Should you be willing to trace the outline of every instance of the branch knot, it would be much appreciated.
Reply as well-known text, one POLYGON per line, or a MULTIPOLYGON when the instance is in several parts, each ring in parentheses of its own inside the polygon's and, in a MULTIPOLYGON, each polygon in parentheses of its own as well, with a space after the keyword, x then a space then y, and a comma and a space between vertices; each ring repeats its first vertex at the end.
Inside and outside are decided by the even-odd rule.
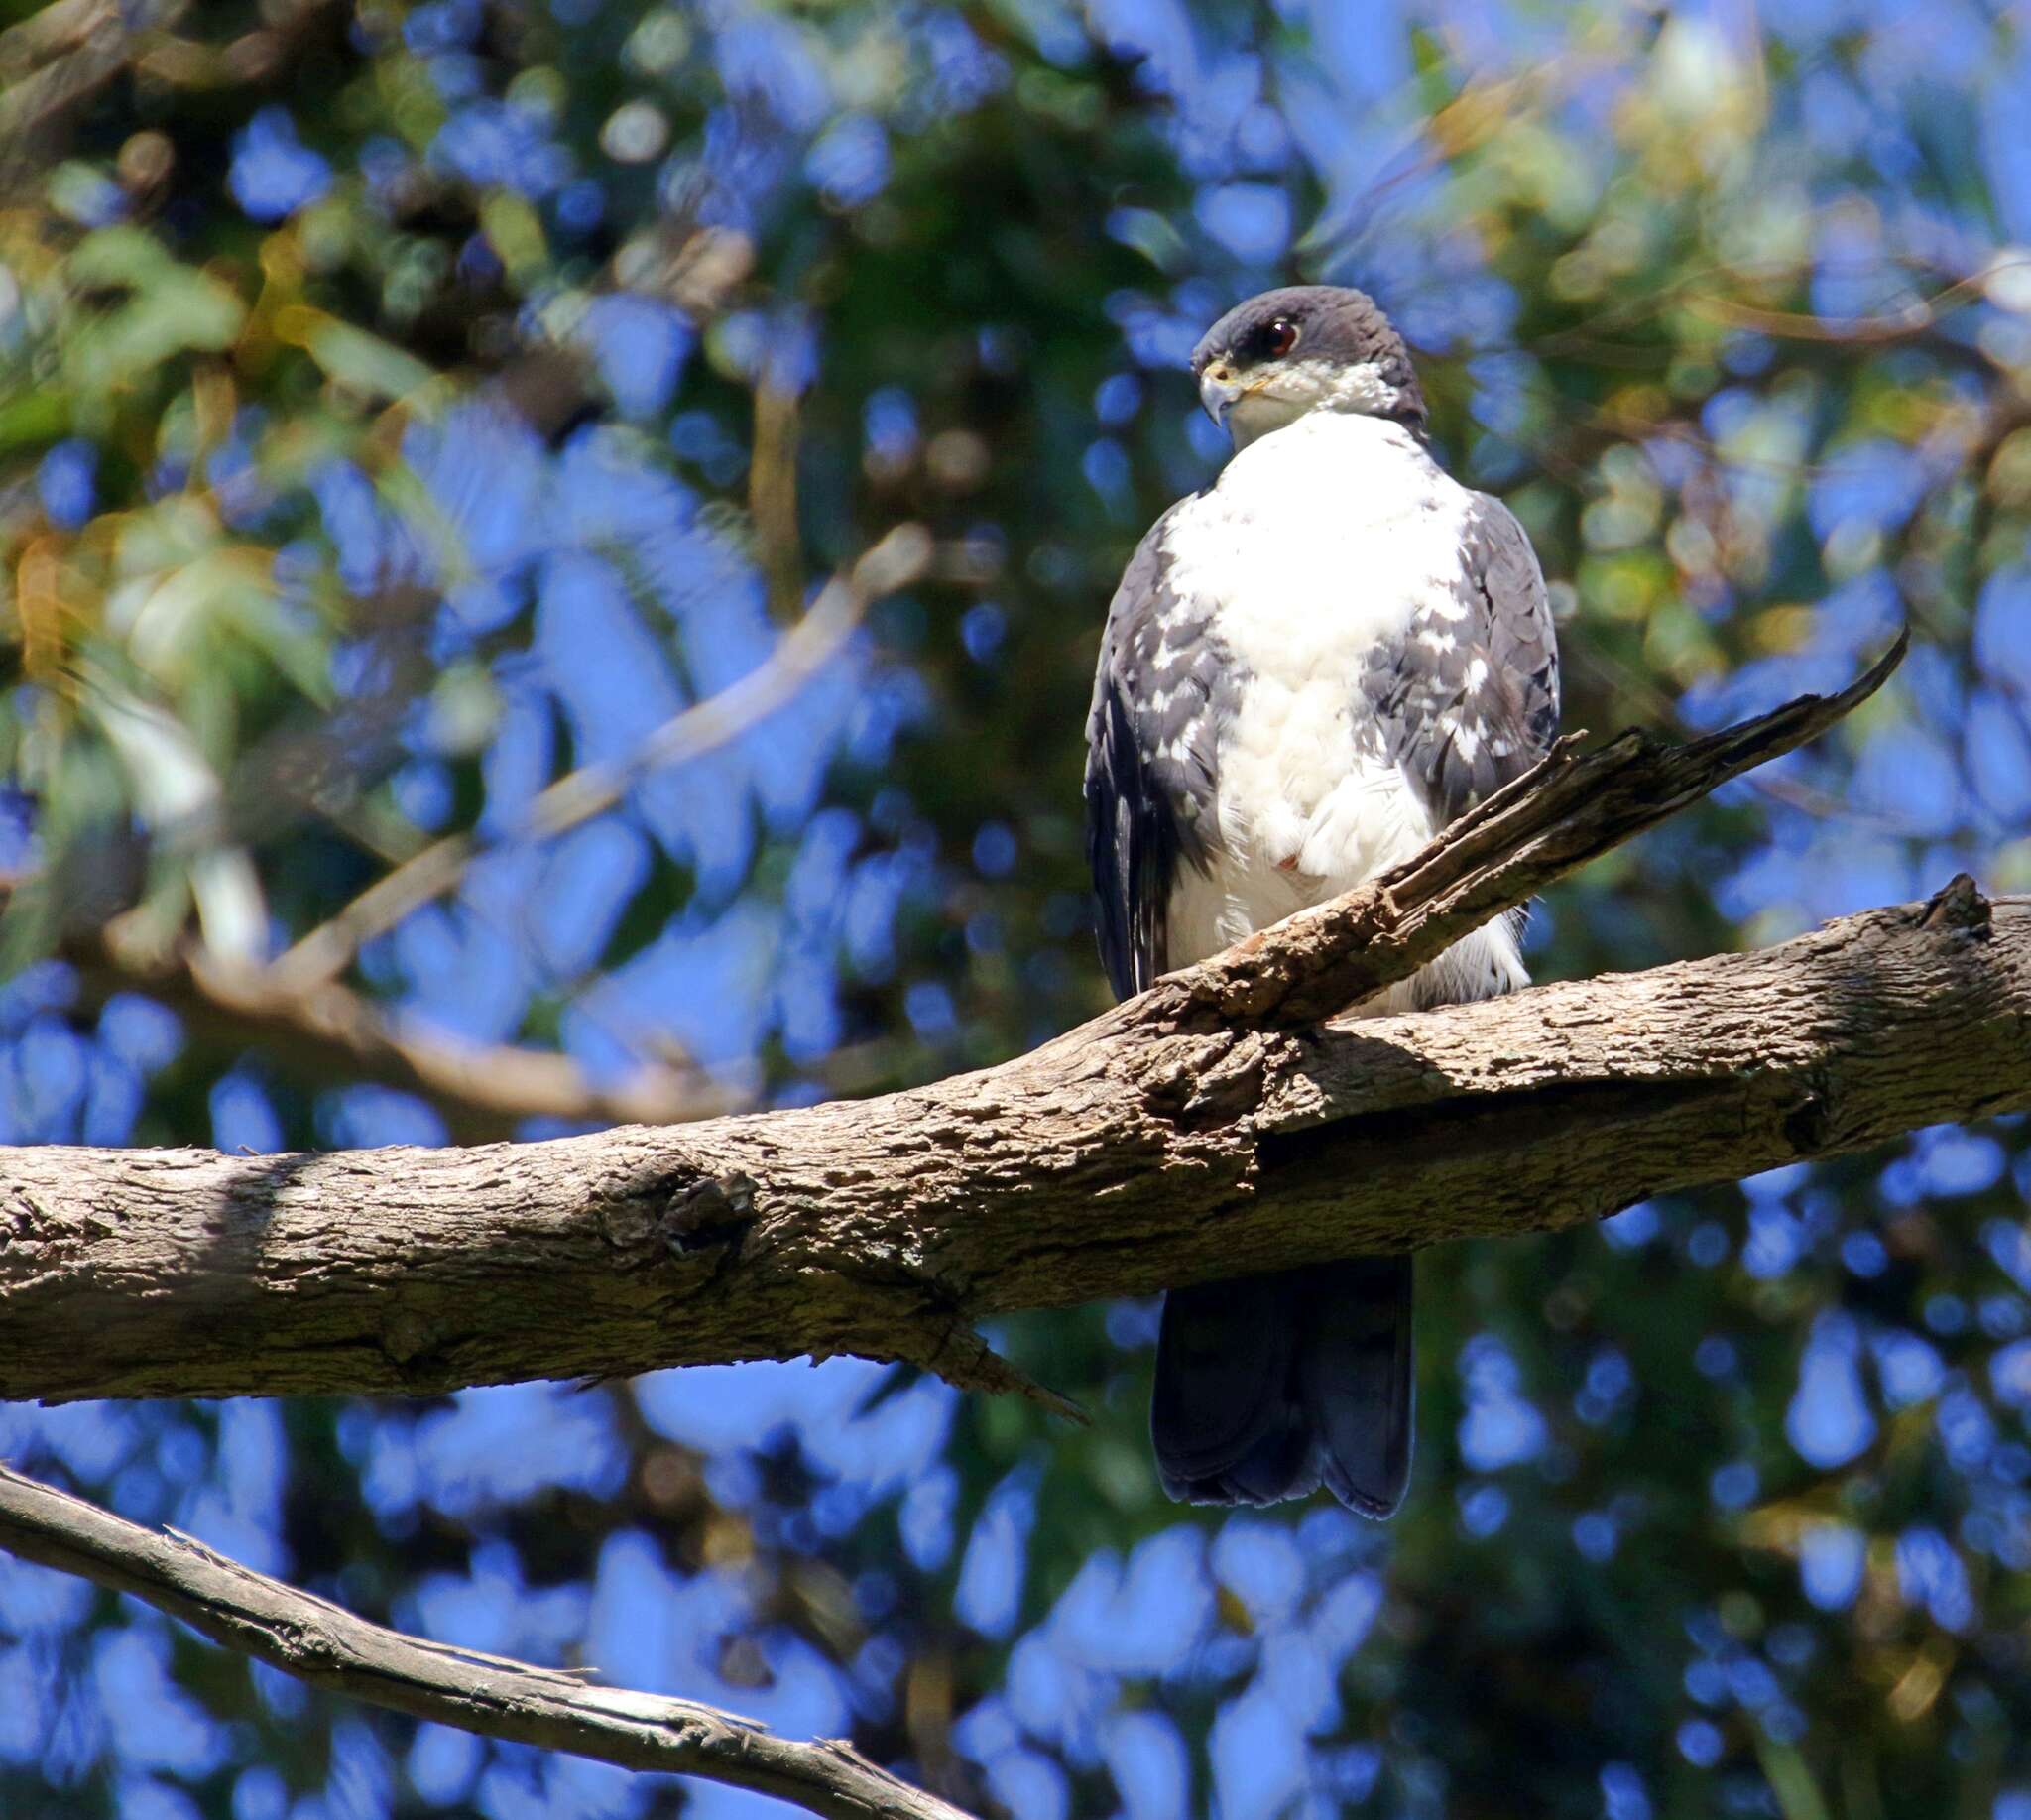
POLYGON ((1919 919, 1919 926, 1928 929, 1956 929, 1986 937, 1992 926, 1992 908, 1969 874, 1961 872, 1928 901, 1919 919))
POLYGON ((719 1245, 738 1245, 754 1222, 755 1179, 734 1170, 722 1176, 708 1176, 686 1186, 671 1197, 666 1210, 666 1236, 670 1251, 684 1256, 719 1245))

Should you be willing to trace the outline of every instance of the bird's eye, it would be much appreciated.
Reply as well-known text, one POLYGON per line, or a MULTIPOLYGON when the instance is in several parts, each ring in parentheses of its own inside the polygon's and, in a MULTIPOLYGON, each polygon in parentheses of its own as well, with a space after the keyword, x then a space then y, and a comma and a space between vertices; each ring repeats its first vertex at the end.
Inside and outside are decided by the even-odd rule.
POLYGON ((1300 329, 1296 323, 1287 318, 1277 318, 1269 324, 1265 339, 1266 350, 1270 358, 1281 358, 1289 354, 1296 346, 1300 338, 1300 329))

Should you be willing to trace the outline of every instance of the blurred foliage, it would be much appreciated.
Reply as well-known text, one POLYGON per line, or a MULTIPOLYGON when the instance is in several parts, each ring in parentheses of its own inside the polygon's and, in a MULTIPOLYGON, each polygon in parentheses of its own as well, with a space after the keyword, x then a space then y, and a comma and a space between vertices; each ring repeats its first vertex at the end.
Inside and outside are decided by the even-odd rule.
MULTIPOLYGON (((1014 1053, 1101 1007, 1079 853, 1081 723, 1104 603, 1140 531, 1220 459, 1181 365, 1200 328, 1242 294, 1297 275, 1364 283, 1419 348, 1444 451, 1530 526, 1563 614, 1571 726, 1714 722, 1846 677, 1909 615, 1919 642, 1893 688, 1835 736, 1591 870, 1535 917, 1533 967, 1566 977, 1760 941, 1973 871, 1993 890, 2031 884, 2031 162, 2022 18, 1866 0, 1742 9, 1024 0, 957 5, 73 1, 0 9, 0 604, 5 646, 0 1129, 10 1141, 326 1146, 443 1138, 443 1108, 318 1072, 71 961, 112 917, 130 948, 272 960, 443 830, 479 844, 455 891, 365 944, 347 981, 404 1018, 472 1041, 557 1044, 603 1080, 673 1050, 764 1104, 906 1083, 1014 1053), (939 578, 888 601, 793 704, 554 841, 526 831, 534 793, 578 764, 626 761, 656 725, 762 664, 816 582, 905 520, 939 538, 939 578)), ((2031 1816, 2031 1235, 2024 1128, 2009 1122, 1623 1213, 1603 1231, 1446 1249, 1422 1262, 1420 1453, 1407 1512, 1383 1529, 1317 1506, 1218 1520, 1162 1502, 1143 1447, 1152 1310, 1137 1304, 1008 1323, 999 1342, 1099 1416, 1086 1432, 847 1362, 672 1374, 589 1393, 531 1386, 420 1404, 87 1406, 0 1417, 8 1458, 396 1623, 833 1733, 961 1800, 1031 1817, 1173 1814, 2031 1816)), ((758 1803, 506 1749, 308 1695, 81 1585, 0 1560, 0 1811, 27 1816, 716 1815, 758 1803)))

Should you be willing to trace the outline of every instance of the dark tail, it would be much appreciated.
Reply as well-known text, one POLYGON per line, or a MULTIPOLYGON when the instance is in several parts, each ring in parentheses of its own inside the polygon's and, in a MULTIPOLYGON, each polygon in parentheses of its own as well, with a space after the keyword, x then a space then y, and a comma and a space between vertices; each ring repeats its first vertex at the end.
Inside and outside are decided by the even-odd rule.
POLYGON ((1369 1258, 1173 1291, 1166 1295, 1159 1336, 1150 1426, 1164 1490, 1175 1500, 1222 1505, 1262 1505, 1305 1495, 1323 1483, 1346 1506, 1367 1517, 1387 1517, 1402 1499, 1408 1475, 1412 1405, 1412 1260, 1406 1256, 1369 1258))

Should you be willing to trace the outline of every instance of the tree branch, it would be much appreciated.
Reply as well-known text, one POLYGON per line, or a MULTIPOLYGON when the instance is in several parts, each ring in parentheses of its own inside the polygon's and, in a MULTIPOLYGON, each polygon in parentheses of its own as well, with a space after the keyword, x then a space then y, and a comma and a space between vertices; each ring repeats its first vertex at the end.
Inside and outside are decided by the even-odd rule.
POLYGON ((1885 1142, 1916 1126, 2031 1107, 2031 901, 1988 905, 1962 879, 1929 905, 1870 911, 1758 954, 1729 955, 1410 1015, 1290 1027, 1290 1008, 1327 981, 1375 984, 1773 746, 1805 738, 1857 696, 1850 690, 1679 748, 1621 739, 1494 801, 1376 891, 1285 924, 1005 1065, 887 1098, 511 1147, 235 1157, 200 1152, 0 1151, 0 1395, 17 1397, 417 1392, 539 1377, 623 1375, 675 1364, 843 1352, 907 1361, 984 1389, 1021 1385, 972 1331, 981 1317, 1489 1233, 1533 1231, 1600 1217, 1644 1196, 1885 1142), (1282 984, 1261 1001, 1235 998, 1250 971, 1282 984))
MULTIPOLYGON (((236 962, 189 941, 173 946, 125 939, 116 927, 74 926, 60 949, 95 998, 125 989, 146 992, 171 1007, 191 1027, 238 1046, 263 1048, 285 1067, 317 1083, 372 1080, 423 1095, 442 1113, 455 1140, 472 1143, 511 1138, 523 1119, 666 1124, 740 1111, 747 1100, 693 1068, 643 1060, 627 1078, 603 1086, 567 1055, 520 1045, 473 1043, 402 1019, 338 981, 362 945, 428 902, 455 889, 482 848, 478 836, 462 832, 433 841, 395 868, 273 963, 236 962)), ((929 568, 935 550, 920 526, 897 526, 831 583, 765 661, 745 676, 660 725, 619 763, 587 765, 553 782, 529 805, 522 833, 551 838, 615 806, 643 777, 721 747, 784 705, 843 646, 875 600, 908 585, 929 568)))
POLYGON ((60 0, 0 33, 0 192, 12 191, 30 173, 48 174, 51 131, 101 90, 151 46, 162 42, 186 10, 189 0, 159 0, 153 4, 125 8, 115 0, 60 0))
MULTIPOLYGON (((738 680, 662 723, 621 764, 589 764, 551 783, 528 805, 520 832, 531 838, 549 839, 616 806, 636 784, 654 771, 697 757, 736 738, 786 703, 845 643, 873 601, 909 585, 926 571, 934 550, 922 527, 906 523, 891 531, 844 574, 833 577, 801 620, 783 635, 768 659, 738 680)), ((482 847, 475 834, 459 833, 436 840, 385 876, 275 961, 270 969, 278 984, 298 991, 334 979, 347 968, 363 943, 392 928, 414 910, 456 888, 482 847)))
POLYGON ((318 1086, 370 1080, 421 1095, 442 1113, 455 1140, 472 1143, 509 1139, 523 1120, 543 1117, 576 1122, 668 1124, 718 1116, 741 1108, 742 1098, 697 1069, 643 1061, 625 1078, 603 1086, 569 1055, 521 1045, 483 1043, 434 1032, 415 1020, 399 1021, 371 1000, 333 981, 299 988, 276 978, 272 967, 238 963, 193 944, 163 954, 140 953, 104 933, 65 941, 60 952, 76 968, 86 995, 98 1001, 120 991, 143 991, 176 1013, 188 1029, 238 1048, 260 1049, 290 1073, 318 1086))
POLYGON ((0 1151, 0 1394, 10 1397, 428 1393, 536 1377, 620 1376, 670 1365, 843 1352, 909 1361, 971 1385, 1011 1389, 970 1335, 977 1318, 1485 1234, 1529 1232, 1601 1217, 1642 1197, 1885 1142, 1916 1126, 2031 1108, 2031 900, 1988 906, 1963 881, 1935 902, 1852 916, 1780 947, 1313 1031, 1155 1029, 1114 1014, 1006 1066, 873 1101, 518 1146, 235 1157, 200 1151, 0 1151))
POLYGON ((1575 755, 1584 735, 1568 735, 1538 765, 1443 829, 1418 855, 1358 889, 1245 939, 1199 966, 1169 975, 1136 1001, 1136 1015, 1156 1024, 1190 1016, 1187 1006, 1203 1007, 1221 1019, 1294 1026, 1314 1022, 1413 974, 1464 935, 1758 765, 1809 742, 1872 696, 1901 663, 1909 644, 1902 631, 1888 651, 1848 688, 1830 697, 1802 696, 1771 712, 1703 738, 1678 743, 1632 728, 1592 752, 1575 755))
POLYGON ((137 1597, 209 1638, 315 1686, 464 1731, 602 1760, 625 1768, 701 1776, 792 1802, 829 1820, 967 1820, 961 1811, 901 1781, 838 1741, 795 1742, 775 1737, 759 1723, 690 1701, 590 1685, 577 1675, 457 1648, 385 1629, 223 1557, 191 1537, 142 1528, 79 1499, 0 1467, 0 1546, 21 1557, 137 1597))

